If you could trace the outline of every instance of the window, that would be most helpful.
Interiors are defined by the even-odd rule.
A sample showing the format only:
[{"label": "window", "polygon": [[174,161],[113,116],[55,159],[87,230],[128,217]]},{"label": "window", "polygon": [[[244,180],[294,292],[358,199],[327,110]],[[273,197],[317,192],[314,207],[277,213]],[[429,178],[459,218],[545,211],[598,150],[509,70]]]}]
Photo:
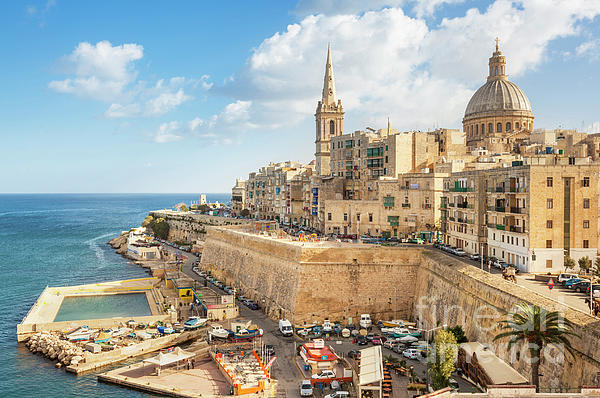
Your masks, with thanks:
[{"label": "window", "polygon": [[547,187],[553,187],[553,177],[547,177]]},{"label": "window", "polygon": [[589,177],[584,177],[582,183],[583,187],[589,187],[590,180]]},{"label": "window", "polygon": [[515,128],[518,129],[519,129],[519,122],[516,122],[515,124]]},{"label": "window", "polygon": [[569,157],[569,165],[575,165],[575,157]]},{"label": "window", "polygon": [[553,227],[553,221],[551,220],[547,220],[546,223],[546,228],[548,229],[552,229]]},{"label": "window", "polygon": [[583,248],[589,248],[589,240],[583,240]]},{"label": "window", "polygon": [[331,221],[332,219],[332,214],[330,213],[328,213],[328,221]]},{"label": "window", "polygon": [[493,125],[494,124],[490,123],[488,125],[488,133],[493,133]]},{"label": "window", "polygon": [[477,125],[475,125],[475,134],[478,135],[479,135],[479,126]]},{"label": "window", "polygon": [[357,221],[360,221],[360,213],[357,213]]},{"label": "window", "polygon": [[511,124],[512,123],[508,122],[506,124],[506,130],[507,132],[511,130]]},{"label": "window", "polygon": [[589,209],[590,207],[590,199],[588,198],[584,198],[583,203],[583,208],[585,209]]},{"label": "window", "polygon": [[335,134],[335,124],[333,120],[331,121],[330,122],[330,133],[331,135]]},{"label": "window", "polygon": [[348,214],[346,213],[345,212],[343,217],[345,222],[346,221],[348,220]]},{"label": "window", "polygon": [[583,223],[583,228],[585,229],[589,229],[589,220],[584,220]]},{"label": "window", "polygon": [[546,248],[552,248],[552,240],[546,240]]},{"label": "window", "polygon": [[549,198],[547,200],[547,209],[552,209],[553,207],[553,199]]},{"label": "window", "polygon": [[388,157],[386,154],[385,159],[385,163],[388,163]]},{"label": "window", "polygon": [[504,242],[504,235],[501,236],[501,241]]},{"label": "window", "polygon": [[502,132],[502,123],[497,123],[497,132]]},{"label": "window", "polygon": [[373,214],[371,213],[370,212],[368,216],[369,218],[369,222],[373,222]]},{"label": "window", "polygon": [[552,260],[550,259],[548,260],[546,260],[546,268],[552,268]]}]

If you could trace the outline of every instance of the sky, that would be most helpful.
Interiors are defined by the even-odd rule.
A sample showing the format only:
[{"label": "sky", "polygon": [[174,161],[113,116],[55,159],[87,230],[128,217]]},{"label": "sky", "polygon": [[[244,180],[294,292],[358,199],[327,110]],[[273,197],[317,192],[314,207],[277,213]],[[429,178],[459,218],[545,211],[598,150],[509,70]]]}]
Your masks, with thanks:
[{"label": "sky", "polygon": [[204,192],[229,192],[237,179],[273,161],[311,161],[314,157],[314,113],[321,94],[327,49],[331,44],[337,96],[345,108],[344,132],[385,127],[389,116],[392,127],[402,131],[460,127],[467,101],[487,77],[487,63],[498,37],[506,59],[509,78],[523,89],[532,104],[536,128],[572,128],[591,133],[600,132],[600,0],[527,0],[521,1],[417,0],[181,1],[175,2],[42,0],[36,1],[2,2],[0,9],[0,42],[2,83],[0,93],[0,136],[3,153],[0,159],[0,193],[108,192],[155,193]]}]

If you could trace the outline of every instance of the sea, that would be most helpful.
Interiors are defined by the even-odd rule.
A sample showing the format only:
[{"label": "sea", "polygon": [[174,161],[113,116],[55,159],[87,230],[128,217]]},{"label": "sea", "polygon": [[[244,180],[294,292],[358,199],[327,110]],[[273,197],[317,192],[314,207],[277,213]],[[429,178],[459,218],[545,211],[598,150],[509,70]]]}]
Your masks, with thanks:
[{"label": "sea", "polygon": [[[63,369],[56,369],[53,362],[41,356],[30,353],[24,345],[18,345],[16,341],[16,328],[46,286],[74,285],[148,276],[142,268],[129,262],[115,252],[106,242],[124,231],[140,225],[149,210],[168,209],[181,202],[188,203],[200,200],[200,194],[0,194],[0,304],[0,397],[127,397],[150,396],[147,394],[98,382],[95,373],[79,376],[68,373]],[[231,194],[207,194],[207,201],[229,203]]]}]

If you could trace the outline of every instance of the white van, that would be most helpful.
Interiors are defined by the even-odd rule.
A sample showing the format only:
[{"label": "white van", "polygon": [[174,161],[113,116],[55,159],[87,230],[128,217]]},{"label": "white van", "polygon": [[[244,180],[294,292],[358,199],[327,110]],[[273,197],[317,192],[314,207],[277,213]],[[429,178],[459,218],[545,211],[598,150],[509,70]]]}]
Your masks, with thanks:
[{"label": "white van", "polygon": [[292,325],[290,321],[286,319],[282,319],[280,320],[279,321],[279,329],[283,336],[293,336],[293,330]]},{"label": "white van", "polygon": [[369,329],[371,327],[372,323],[371,319],[369,314],[361,314],[361,318],[360,319],[359,324],[361,328]]}]

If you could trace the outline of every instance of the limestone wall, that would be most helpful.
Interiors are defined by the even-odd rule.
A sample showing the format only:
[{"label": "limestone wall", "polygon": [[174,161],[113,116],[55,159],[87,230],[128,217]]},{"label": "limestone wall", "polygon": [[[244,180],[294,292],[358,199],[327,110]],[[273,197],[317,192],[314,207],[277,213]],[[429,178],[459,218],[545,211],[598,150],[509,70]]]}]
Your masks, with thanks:
[{"label": "limestone wall", "polygon": [[415,249],[381,248],[374,250],[372,246],[342,245],[338,247],[322,247],[318,244],[306,243],[302,245],[254,235],[226,228],[210,228],[203,253],[201,268],[212,271],[215,276],[233,286],[239,286],[245,295],[257,301],[274,318],[287,317],[295,323],[321,321],[326,317],[344,322],[350,316],[357,322],[357,314],[368,313],[376,320],[397,317],[407,318],[411,312],[419,255],[419,251]]},{"label": "limestone wall", "polygon": [[217,226],[234,225],[246,223],[246,220],[240,220],[232,218],[206,215],[189,212],[178,212],[167,210],[150,211],[148,214],[156,218],[160,217],[165,218],[169,226],[169,240],[175,242],[193,243],[195,241],[204,241],[206,233],[206,226]]},{"label": "limestone wall", "polygon": [[422,261],[417,274],[416,285],[417,296],[414,302],[413,317],[423,322],[423,327],[429,329],[444,324],[453,325],[462,324],[468,338],[488,345],[501,357],[526,377],[530,378],[530,370],[523,360],[519,360],[516,353],[511,356],[506,349],[506,342],[493,342],[493,337],[499,332],[498,322],[506,318],[507,313],[518,304],[524,302],[541,306],[549,310],[558,310],[564,313],[566,318],[576,324],[576,333],[581,337],[570,339],[576,351],[575,359],[566,354],[563,361],[557,350],[546,348],[548,357],[542,361],[540,371],[543,375],[540,382],[545,386],[575,386],[597,384],[596,373],[600,371],[600,323],[594,318],[515,284],[502,280],[479,269],[439,252],[423,249]]}]

